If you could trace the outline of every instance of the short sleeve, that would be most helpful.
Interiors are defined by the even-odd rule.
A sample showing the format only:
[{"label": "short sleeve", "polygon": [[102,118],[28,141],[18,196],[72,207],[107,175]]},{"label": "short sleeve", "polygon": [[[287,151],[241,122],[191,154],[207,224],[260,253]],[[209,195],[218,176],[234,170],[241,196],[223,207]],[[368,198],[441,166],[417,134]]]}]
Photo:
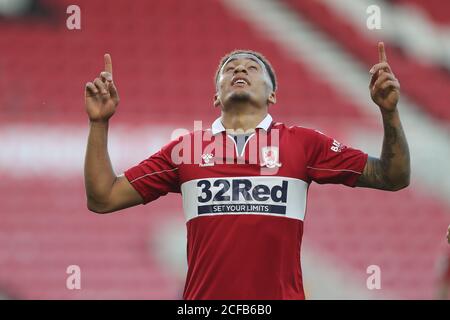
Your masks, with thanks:
[{"label": "short sleeve", "polygon": [[358,178],[362,173],[367,161],[368,155],[360,150],[349,147],[318,131],[312,129],[306,150],[307,164],[307,174],[310,179],[320,184],[330,183],[333,184],[343,184],[352,187],[354,187]]},{"label": "short sleeve", "polygon": [[124,174],[130,183],[142,197],[145,204],[171,192],[179,193],[180,192],[178,168],[171,159],[171,153],[174,146],[178,141],[172,141],[147,159],[142,161],[137,165],[126,170]]}]

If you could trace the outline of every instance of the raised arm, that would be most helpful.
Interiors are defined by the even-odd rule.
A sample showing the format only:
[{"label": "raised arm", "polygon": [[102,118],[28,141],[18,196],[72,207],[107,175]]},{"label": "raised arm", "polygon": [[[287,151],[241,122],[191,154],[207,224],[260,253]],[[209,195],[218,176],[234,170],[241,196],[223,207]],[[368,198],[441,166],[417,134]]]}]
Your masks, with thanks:
[{"label": "raised arm", "polygon": [[105,54],[104,58],[105,62],[105,71],[100,73],[100,77],[86,84],[85,93],[85,103],[86,109],[89,119],[89,133],[86,152],[84,170],[87,205],[88,209],[97,213],[106,213],[115,211],[142,203],[143,199],[139,194],[130,184],[124,176],[117,177],[114,173],[108,152],[108,134],[109,120],[114,113],[119,102],[119,98],[117,90],[113,82],[112,73],[112,64],[110,54]]},{"label": "raised arm", "polygon": [[362,174],[358,180],[356,186],[379,189],[383,190],[396,191],[404,188],[408,186],[410,181],[410,158],[408,144],[402,126],[397,106],[400,94],[400,85],[398,81],[395,77],[387,61],[384,45],[383,43],[378,43],[379,59],[379,63],[373,66],[370,72],[372,76],[369,87],[372,100],[379,106],[382,116],[384,131],[384,136],[382,150],[380,158],[369,157],[366,165]]}]

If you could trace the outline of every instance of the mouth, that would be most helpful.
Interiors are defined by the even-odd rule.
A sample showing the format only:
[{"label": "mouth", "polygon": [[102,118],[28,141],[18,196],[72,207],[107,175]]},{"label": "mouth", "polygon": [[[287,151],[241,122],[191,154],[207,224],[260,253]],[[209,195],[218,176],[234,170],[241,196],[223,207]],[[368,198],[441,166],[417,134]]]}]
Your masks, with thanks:
[{"label": "mouth", "polygon": [[250,83],[246,78],[242,77],[237,77],[232,80],[231,85],[234,87],[243,87],[247,85],[250,85]]}]

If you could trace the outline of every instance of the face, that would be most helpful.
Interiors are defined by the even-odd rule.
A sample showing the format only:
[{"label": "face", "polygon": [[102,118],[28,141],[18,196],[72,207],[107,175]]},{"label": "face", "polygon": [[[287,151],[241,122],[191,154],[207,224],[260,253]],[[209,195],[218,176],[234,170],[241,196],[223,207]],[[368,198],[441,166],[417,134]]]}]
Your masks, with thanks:
[{"label": "face", "polygon": [[217,92],[214,103],[216,106],[220,105],[224,106],[234,102],[249,102],[258,105],[265,106],[271,103],[275,103],[275,93],[273,92],[269,76],[263,67],[255,60],[250,57],[239,57],[230,60],[223,66],[219,73],[217,85]]}]

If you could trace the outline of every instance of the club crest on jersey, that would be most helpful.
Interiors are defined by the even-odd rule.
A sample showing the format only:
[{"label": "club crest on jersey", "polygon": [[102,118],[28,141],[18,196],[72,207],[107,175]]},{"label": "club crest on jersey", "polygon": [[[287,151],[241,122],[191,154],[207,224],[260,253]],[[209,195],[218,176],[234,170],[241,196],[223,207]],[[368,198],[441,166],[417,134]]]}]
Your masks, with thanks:
[{"label": "club crest on jersey", "polygon": [[201,159],[201,163],[198,165],[202,167],[208,166],[212,166],[214,165],[214,161],[213,158],[214,158],[213,154],[209,153],[204,153],[206,154],[202,154]]},{"label": "club crest on jersey", "polygon": [[274,146],[266,146],[261,149],[262,153],[262,160],[261,167],[265,166],[269,168],[281,167],[281,163],[279,161],[279,151],[278,147]]}]

